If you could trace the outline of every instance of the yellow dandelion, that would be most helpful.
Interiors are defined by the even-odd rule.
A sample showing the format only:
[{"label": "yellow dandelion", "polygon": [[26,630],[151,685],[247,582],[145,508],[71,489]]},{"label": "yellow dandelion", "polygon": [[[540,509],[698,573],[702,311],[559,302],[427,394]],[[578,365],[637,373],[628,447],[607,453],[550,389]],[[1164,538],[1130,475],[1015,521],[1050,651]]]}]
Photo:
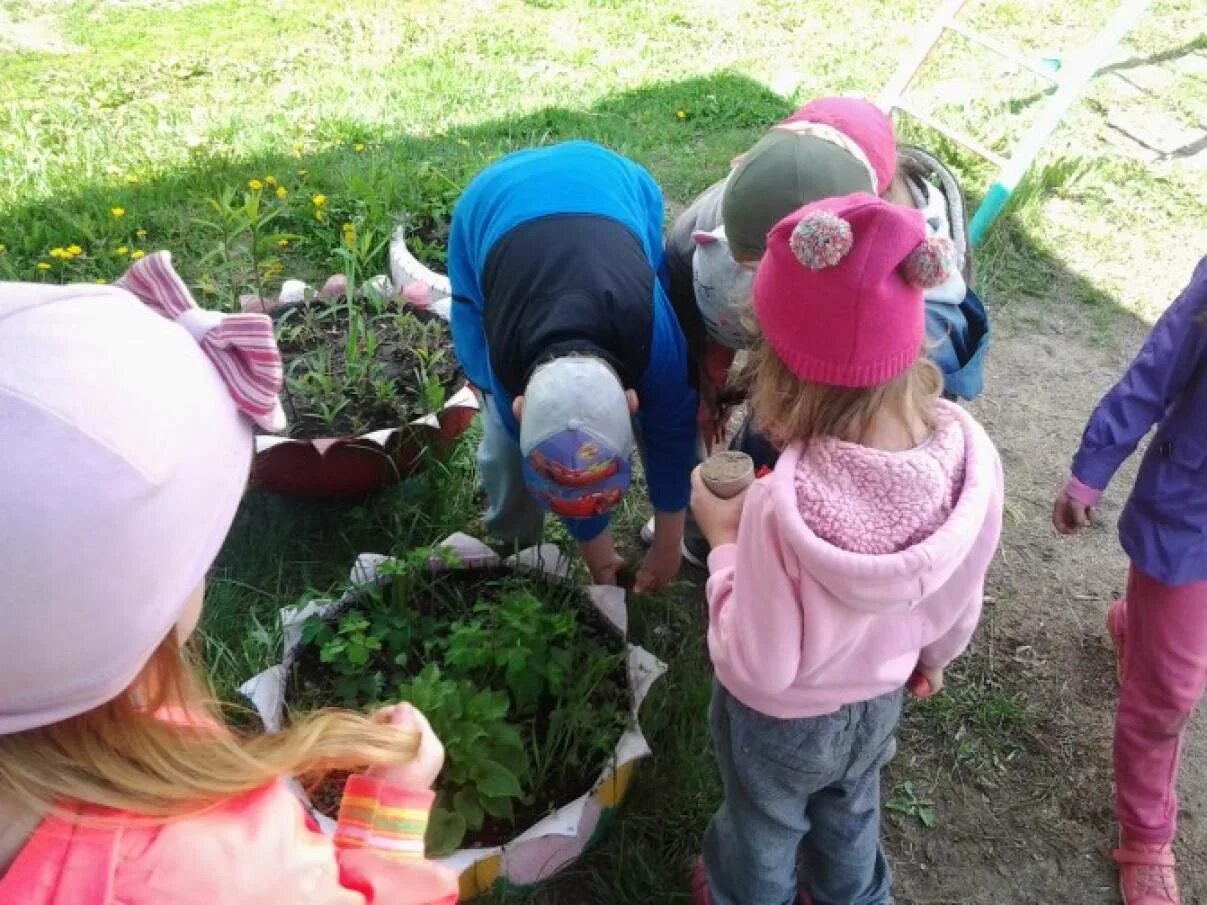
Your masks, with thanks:
[{"label": "yellow dandelion", "polygon": [[80,255],[84,252],[81,246],[74,244],[67,247],[66,252],[72,257]]},{"label": "yellow dandelion", "polygon": [[251,179],[248,183],[248,187],[253,191],[258,192],[263,189],[263,183],[258,179]]},{"label": "yellow dandelion", "polygon": [[278,248],[284,249],[289,246],[289,240],[284,238],[278,240],[276,244]]},{"label": "yellow dandelion", "polygon": [[676,110],[676,118],[681,121],[686,119],[688,115],[686,110],[682,109]]},{"label": "yellow dandelion", "polygon": [[275,177],[271,175],[264,176],[264,183],[270,187],[274,187],[277,185],[277,181]]},{"label": "yellow dandelion", "polygon": [[51,265],[46,262],[38,262],[35,268],[41,271],[46,271],[51,269]]},{"label": "yellow dandelion", "polygon": [[125,216],[126,212],[124,208],[120,207],[114,207],[110,209],[111,215],[115,218],[121,218]]},{"label": "yellow dandelion", "polygon": [[322,194],[317,194],[312,197],[312,204],[317,208],[323,207],[327,201],[327,197]]},{"label": "yellow dandelion", "polygon": [[123,245],[116,248],[115,252],[118,256],[125,257],[129,252],[128,246]]},{"label": "yellow dandelion", "polygon": [[316,210],[314,214],[316,221],[320,222],[324,222],[326,218],[325,214],[320,210]]},{"label": "yellow dandelion", "polygon": [[303,150],[303,145],[299,142],[295,142],[293,146],[293,153],[296,155],[300,155]]},{"label": "yellow dandelion", "polygon": [[353,150],[357,153],[364,153],[366,146],[362,143],[356,143]]},{"label": "yellow dandelion", "polygon": [[287,197],[288,193],[287,189],[283,186],[278,186],[276,190],[276,194],[278,198],[283,200]]},{"label": "yellow dandelion", "polygon": [[94,281],[97,284],[104,285],[108,283],[108,280],[107,280],[103,278],[99,278]]},{"label": "yellow dandelion", "polygon": [[141,250],[136,250],[130,253],[130,260],[136,261],[144,257],[145,252]]},{"label": "yellow dandelion", "polygon": [[139,177],[134,175],[128,175],[125,177],[127,184],[134,185],[139,184]]},{"label": "yellow dandelion", "polygon": [[140,228],[136,230],[136,236],[140,239],[145,239],[147,235],[146,229]]}]

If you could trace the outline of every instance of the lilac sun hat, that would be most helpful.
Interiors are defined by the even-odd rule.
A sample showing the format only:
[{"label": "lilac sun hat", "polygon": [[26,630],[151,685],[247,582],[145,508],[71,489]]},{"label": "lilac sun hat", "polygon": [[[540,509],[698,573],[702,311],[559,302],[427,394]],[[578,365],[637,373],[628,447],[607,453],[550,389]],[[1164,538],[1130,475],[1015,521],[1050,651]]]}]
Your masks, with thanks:
[{"label": "lilac sun hat", "polygon": [[134,680],[173,627],[216,556],[230,526],[247,479],[252,453],[253,420],[272,430],[284,420],[276,399],[282,374],[269,320],[262,315],[222,315],[196,308],[164,252],[138,262],[117,286],[0,283],[0,598],[0,735],[19,732],[74,717],[119,696]]}]

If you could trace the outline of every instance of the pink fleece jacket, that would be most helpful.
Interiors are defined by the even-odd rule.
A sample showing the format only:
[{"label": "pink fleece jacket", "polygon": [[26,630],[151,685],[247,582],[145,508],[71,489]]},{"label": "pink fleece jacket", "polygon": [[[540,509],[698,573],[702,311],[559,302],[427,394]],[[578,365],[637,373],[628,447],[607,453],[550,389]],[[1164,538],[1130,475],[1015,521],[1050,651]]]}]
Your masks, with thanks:
[{"label": "pink fleece jacket", "polygon": [[[939,416],[963,434],[963,480],[954,504],[942,505],[942,493],[936,494],[939,525],[914,542],[892,553],[862,553],[843,549],[820,537],[803,514],[798,488],[818,482],[819,461],[804,456],[800,445],[787,448],[772,474],[752,486],[745,501],[737,543],[715,547],[709,558],[709,648],[719,682],[740,701],[761,713],[784,719],[818,716],[902,687],[918,664],[943,668],[966,648],[979,619],[985,576],[1000,539],[1003,499],[1002,467],[996,449],[981,426],[960,407],[942,401]],[[865,493],[879,494],[888,508],[897,507],[904,518],[883,520],[889,535],[904,523],[915,536],[921,523],[908,517],[910,505],[902,506],[903,477],[881,482],[857,482],[849,512],[853,523],[867,518]],[[959,472],[942,465],[946,455],[939,451],[933,471],[950,473],[954,483]],[[840,530],[841,518],[831,518],[826,534]]]},{"label": "pink fleece jacket", "polygon": [[55,816],[44,820],[0,880],[0,905],[166,905],[247,905],[269,903],[302,905],[451,905],[457,901],[457,878],[450,870],[423,859],[421,839],[434,794],[391,786],[364,775],[349,778],[334,841],[324,836],[283,782],[276,782],[203,813],[171,823],[154,825],[130,816],[104,812],[107,823],[69,821]]}]

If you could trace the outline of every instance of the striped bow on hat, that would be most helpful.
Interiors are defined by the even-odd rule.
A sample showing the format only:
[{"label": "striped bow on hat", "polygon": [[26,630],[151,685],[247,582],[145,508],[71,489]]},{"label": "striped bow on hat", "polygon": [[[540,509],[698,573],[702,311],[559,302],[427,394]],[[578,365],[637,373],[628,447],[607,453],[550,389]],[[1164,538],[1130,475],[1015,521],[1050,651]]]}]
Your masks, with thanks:
[{"label": "striped bow on hat", "polygon": [[185,284],[172,266],[170,252],[157,251],[137,261],[115,285],[130,292],[153,310],[187,330],[193,337],[222,378],[238,408],[265,431],[278,432],[285,428],[286,418],[278,397],[283,385],[283,366],[269,316],[260,314],[224,314],[198,307]]}]

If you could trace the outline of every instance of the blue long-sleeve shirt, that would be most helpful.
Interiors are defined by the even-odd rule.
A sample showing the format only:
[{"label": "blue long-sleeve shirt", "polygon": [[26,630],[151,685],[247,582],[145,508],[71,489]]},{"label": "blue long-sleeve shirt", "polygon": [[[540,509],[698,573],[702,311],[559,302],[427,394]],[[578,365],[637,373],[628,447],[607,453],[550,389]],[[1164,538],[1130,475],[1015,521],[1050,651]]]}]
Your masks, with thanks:
[{"label": "blue long-sleeve shirt", "polygon": [[[637,391],[639,437],[651,502],[658,511],[676,512],[686,508],[690,493],[690,472],[695,462],[697,395],[691,381],[685,339],[666,294],[662,242],[663,197],[650,175],[638,165],[593,143],[578,141],[514,153],[494,163],[472,181],[454,210],[449,247],[449,273],[453,294],[451,324],[457,356],[470,381],[494,397],[505,427],[518,441],[519,429],[510,408],[535,366],[555,354],[584,351],[599,355],[613,366],[626,387]],[[565,522],[578,541],[596,537],[609,523],[606,517]]]}]

